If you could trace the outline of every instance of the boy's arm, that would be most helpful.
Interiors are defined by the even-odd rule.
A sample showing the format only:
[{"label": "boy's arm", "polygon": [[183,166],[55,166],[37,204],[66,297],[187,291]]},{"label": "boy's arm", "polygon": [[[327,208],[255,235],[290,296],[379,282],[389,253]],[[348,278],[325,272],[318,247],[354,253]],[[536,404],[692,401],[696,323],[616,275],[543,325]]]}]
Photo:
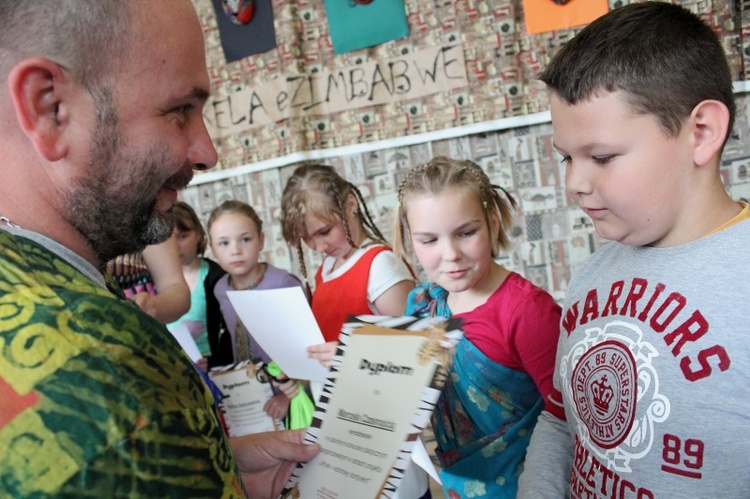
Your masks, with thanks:
[{"label": "boy's arm", "polygon": [[570,481],[573,459],[573,441],[566,421],[559,419],[547,411],[543,411],[540,415],[528,448],[523,472],[519,480],[518,499],[558,499],[570,496]]}]

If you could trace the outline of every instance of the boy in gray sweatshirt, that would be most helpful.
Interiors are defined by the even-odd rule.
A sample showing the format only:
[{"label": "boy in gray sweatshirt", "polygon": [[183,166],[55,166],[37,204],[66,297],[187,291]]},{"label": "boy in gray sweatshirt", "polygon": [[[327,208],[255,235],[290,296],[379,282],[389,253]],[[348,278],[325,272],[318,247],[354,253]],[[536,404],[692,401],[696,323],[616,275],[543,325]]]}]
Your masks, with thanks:
[{"label": "boy in gray sweatshirt", "polygon": [[599,235],[610,241],[576,269],[565,298],[555,371],[555,386],[561,393],[567,422],[543,411],[532,438],[519,491],[520,498],[575,498],[747,497],[750,492],[750,322],[747,317],[750,287],[750,209],[728,196],[719,174],[720,157],[735,115],[731,75],[720,40],[703,20],[680,6],[662,2],[643,2],[621,7],[594,21],[563,47],[540,76],[550,90],[554,145],[566,164],[566,190],[571,199],[590,216]]}]

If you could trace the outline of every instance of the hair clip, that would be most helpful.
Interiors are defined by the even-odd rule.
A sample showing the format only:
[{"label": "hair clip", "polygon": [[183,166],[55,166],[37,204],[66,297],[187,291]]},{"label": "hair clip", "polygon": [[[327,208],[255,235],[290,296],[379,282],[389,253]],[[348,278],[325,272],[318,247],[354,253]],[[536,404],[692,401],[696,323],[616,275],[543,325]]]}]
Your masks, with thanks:
[{"label": "hair clip", "polygon": [[400,201],[396,201],[398,202],[396,204],[397,208],[401,208],[402,205]]},{"label": "hair clip", "polygon": [[488,204],[486,200],[485,199],[482,203],[484,208],[486,209],[488,206]]}]

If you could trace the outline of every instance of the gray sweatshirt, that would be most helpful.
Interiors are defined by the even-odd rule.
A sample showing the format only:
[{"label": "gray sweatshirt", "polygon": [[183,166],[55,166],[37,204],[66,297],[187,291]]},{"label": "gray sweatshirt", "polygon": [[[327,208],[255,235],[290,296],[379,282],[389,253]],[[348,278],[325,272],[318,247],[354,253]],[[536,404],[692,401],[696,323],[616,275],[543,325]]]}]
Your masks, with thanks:
[{"label": "gray sweatshirt", "polygon": [[631,247],[612,242],[600,249],[577,269],[566,296],[555,370],[555,385],[562,393],[567,423],[543,412],[533,435],[517,497],[534,499],[567,497],[600,498],[750,497],[750,274],[750,220],[745,220],[710,236],[673,248]]}]

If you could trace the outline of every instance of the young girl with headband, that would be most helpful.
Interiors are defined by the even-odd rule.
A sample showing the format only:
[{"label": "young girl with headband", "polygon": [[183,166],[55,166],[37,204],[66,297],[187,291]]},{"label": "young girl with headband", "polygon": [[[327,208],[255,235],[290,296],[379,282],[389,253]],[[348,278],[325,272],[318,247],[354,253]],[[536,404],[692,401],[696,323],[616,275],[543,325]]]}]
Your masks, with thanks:
[{"label": "young girl with headband", "polygon": [[398,188],[399,202],[394,234],[396,255],[413,252],[431,281],[418,287],[409,294],[406,314],[420,317],[439,316],[460,318],[465,336],[457,345],[451,371],[432,418],[437,444],[436,453],[442,467],[440,474],[446,496],[452,498],[488,497],[497,498],[515,498],[527,446],[538,415],[544,407],[564,419],[562,408],[551,403],[555,392],[552,381],[561,310],[548,293],[516,273],[508,270],[495,262],[499,250],[509,247],[508,231],[515,202],[505,190],[493,185],[479,166],[470,161],[437,157],[408,171]]}]

